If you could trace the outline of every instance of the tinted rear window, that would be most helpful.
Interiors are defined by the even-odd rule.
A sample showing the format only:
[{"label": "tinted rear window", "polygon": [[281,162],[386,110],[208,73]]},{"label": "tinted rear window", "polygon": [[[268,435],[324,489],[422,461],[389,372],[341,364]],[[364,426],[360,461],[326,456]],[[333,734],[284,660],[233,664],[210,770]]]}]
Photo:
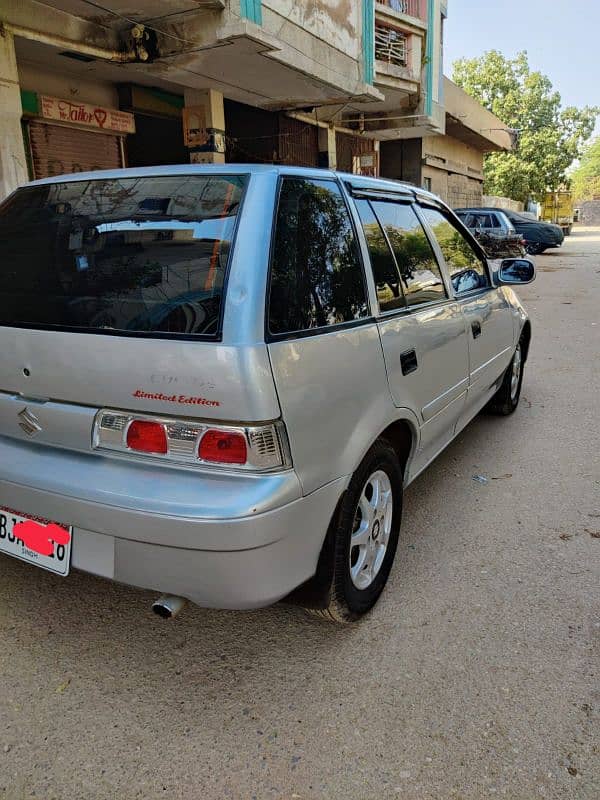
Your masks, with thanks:
[{"label": "tinted rear window", "polygon": [[0,325],[52,327],[96,331],[216,336],[219,331],[224,284],[236,220],[247,178],[243,176],[174,176],[67,182],[23,189],[0,207]]},{"label": "tinted rear window", "polygon": [[334,181],[286,177],[281,184],[272,254],[269,301],[269,333],[276,335],[301,332],[354,321],[368,316],[366,291],[358,247],[348,211],[338,186]]}]

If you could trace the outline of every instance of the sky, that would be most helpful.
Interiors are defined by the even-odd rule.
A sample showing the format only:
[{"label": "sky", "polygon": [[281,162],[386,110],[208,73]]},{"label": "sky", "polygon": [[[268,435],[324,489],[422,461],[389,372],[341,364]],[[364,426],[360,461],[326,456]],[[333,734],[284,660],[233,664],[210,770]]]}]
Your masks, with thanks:
[{"label": "sky", "polygon": [[[531,69],[540,71],[548,76],[561,95],[563,105],[600,105],[600,0],[576,0],[570,3],[562,0],[448,0],[448,17],[444,32],[444,72],[452,78],[452,63],[460,57],[476,57],[491,49],[497,49],[509,58],[522,50],[527,50]],[[600,135],[600,119],[596,126],[596,135]]]}]

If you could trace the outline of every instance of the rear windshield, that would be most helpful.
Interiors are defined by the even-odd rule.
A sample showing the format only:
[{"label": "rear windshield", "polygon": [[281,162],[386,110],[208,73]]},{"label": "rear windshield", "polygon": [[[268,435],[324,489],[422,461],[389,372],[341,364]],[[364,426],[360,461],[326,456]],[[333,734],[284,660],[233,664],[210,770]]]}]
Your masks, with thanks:
[{"label": "rear windshield", "polygon": [[213,337],[219,333],[224,284],[237,215],[248,176],[172,176],[67,182],[28,188],[14,194],[0,209],[0,325],[166,335],[190,334]]}]

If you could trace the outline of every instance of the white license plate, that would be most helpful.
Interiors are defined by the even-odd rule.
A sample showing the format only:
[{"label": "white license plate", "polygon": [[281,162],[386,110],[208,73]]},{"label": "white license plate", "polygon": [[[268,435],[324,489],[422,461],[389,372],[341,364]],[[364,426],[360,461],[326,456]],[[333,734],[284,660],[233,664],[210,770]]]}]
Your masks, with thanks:
[{"label": "white license plate", "polygon": [[70,565],[72,534],[72,527],[36,517],[28,517],[10,509],[0,508],[0,552],[34,564],[62,576],[68,575]]}]

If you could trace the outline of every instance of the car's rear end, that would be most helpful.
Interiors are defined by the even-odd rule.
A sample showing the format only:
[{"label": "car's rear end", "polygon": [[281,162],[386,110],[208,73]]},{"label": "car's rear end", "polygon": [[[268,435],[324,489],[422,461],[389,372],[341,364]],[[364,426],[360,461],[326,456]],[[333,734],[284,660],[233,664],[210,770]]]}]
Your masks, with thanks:
[{"label": "car's rear end", "polygon": [[455,213],[476,237],[490,259],[517,257],[525,255],[525,241],[516,231],[509,220],[503,212],[483,209],[479,210],[475,209],[466,210],[458,209]]},{"label": "car's rear end", "polygon": [[15,193],[0,209],[0,347],[0,556],[7,553],[66,576],[70,565],[127,583],[185,596],[203,605],[243,608],[267,604],[282,596],[313,574],[324,532],[322,520],[330,517],[337,497],[327,488],[305,499],[293,468],[262,330],[270,229],[277,176],[272,170],[181,168],[73,176],[34,184]]}]

